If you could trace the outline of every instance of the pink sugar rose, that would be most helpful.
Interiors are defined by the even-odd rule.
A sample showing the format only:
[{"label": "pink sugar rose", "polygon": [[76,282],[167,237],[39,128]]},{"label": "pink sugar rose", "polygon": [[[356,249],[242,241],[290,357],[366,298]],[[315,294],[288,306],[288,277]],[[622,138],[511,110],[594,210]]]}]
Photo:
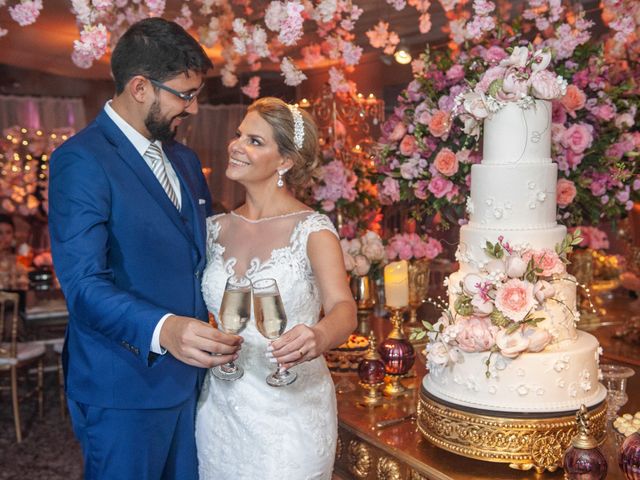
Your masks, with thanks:
[{"label": "pink sugar rose", "polygon": [[490,350],[495,344],[496,335],[499,329],[496,326],[492,325],[490,320],[486,317],[481,318],[477,317],[469,317],[461,320],[457,323],[460,329],[456,337],[456,340],[460,349],[466,352],[481,352]]},{"label": "pink sugar rose", "polygon": [[406,156],[410,156],[417,151],[417,144],[414,135],[405,135],[402,140],[399,146],[399,150],[402,155]]},{"label": "pink sugar rose", "polygon": [[560,103],[561,103],[572,118],[576,118],[576,111],[582,109],[585,105],[586,99],[586,95],[581,89],[574,85],[568,85],[565,95],[560,99]]},{"label": "pink sugar rose", "polygon": [[454,186],[452,182],[440,176],[434,176],[430,181],[428,187],[429,191],[434,194],[435,198],[442,198],[450,192]]},{"label": "pink sugar rose", "polygon": [[533,73],[530,79],[530,83],[533,96],[541,99],[550,100],[558,98],[562,95],[562,89],[560,83],[558,83],[556,74],[553,73],[547,70],[543,70]]},{"label": "pink sugar rose", "polygon": [[511,278],[518,278],[522,277],[525,273],[527,268],[527,263],[524,259],[517,255],[510,255],[506,260],[506,274]]},{"label": "pink sugar rose", "polygon": [[582,153],[592,145],[593,137],[590,128],[586,125],[581,123],[572,125],[564,132],[563,144],[567,147],[572,149],[576,153]]},{"label": "pink sugar rose", "polygon": [[551,342],[552,338],[551,334],[545,329],[531,326],[527,325],[523,329],[522,333],[524,337],[528,339],[529,343],[526,351],[533,352],[540,352]]},{"label": "pink sugar rose", "polygon": [[430,133],[435,137],[447,139],[446,138],[448,135],[451,125],[450,114],[441,110],[436,110],[432,115],[429,121],[428,125]]},{"label": "pink sugar rose", "polygon": [[519,322],[524,319],[535,304],[533,293],[533,284],[517,279],[511,279],[503,284],[499,285],[496,291],[495,306],[499,310],[506,316],[514,321]]},{"label": "pink sugar rose", "polygon": [[526,79],[522,78],[517,70],[510,68],[505,75],[503,80],[502,87],[496,94],[496,99],[503,101],[515,101],[527,95],[529,87]]},{"label": "pink sugar rose", "polygon": [[571,180],[565,179],[560,179],[557,183],[557,205],[563,208],[571,204],[576,196],[577,192],[576,188],[574,184]]},{"label": "pink sugar rose", "polygon": [[[463,104],[465,111],[469,113],[476,120],[480,120],[486,118],[489,114],[483,93],[470,92],[463,95]],[[466,132],[466,125],[465,130]]]},{"label": "pink sugar rose", "polygon": [[506,68],[502,66],[496,66],[488,69],[484,74],[481,79],[476,86],[474,90],[479,93],[486,93],[489,87],[494,80],[502,79],[505,76]]},{"label": "pink sugar rose", "polygon": [[499,349],[501,354],[505,357],[510,358],[515,358],[525,351],[526,351],[529,346],[529,339],[523,335],[521,329],[519,329],[510,334],[505,330],[499,331],[496,336],[496,345]]},{"label": "pink sugar rose", "polygon": [[565,272],[565,266],[555,251],[551,249],[542,249],[540,250],[530,250],[522,256],[526,260],[533,259],[534,266],[542,270],[542,272],[538,274],[543,277],[549,277],[556,274],[561,274]]},{"label": "pink sugar rose", "polygon": [[459,167],[458,160],[455,154],[451,150],[447,148],[443,148],[438,153],[435,158],[434,163],[435,168],[443,175],[448,176],[452,176],[458,171]]},{"label": "pink sugar rose", "polygon": [[398,121],[393,130],[389,136],[390,141],[399,141],[403,138],[406,133],[406,128],[402,121]]}]

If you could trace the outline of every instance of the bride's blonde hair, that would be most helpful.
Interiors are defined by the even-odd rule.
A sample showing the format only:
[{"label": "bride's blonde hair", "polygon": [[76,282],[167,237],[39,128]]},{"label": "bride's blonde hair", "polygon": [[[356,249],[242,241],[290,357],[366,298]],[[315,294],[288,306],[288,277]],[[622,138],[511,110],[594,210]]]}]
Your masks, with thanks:
[{"label": "bride's blonde hair", "polygon": [[300,108],[298,110],[302,118],[304,131],[303,140],[301,148],[297,148],[294,142],[295,126],[294,115],[286,102],[274,97],[264,97],[253,102],[248,108],[248,112],[256,111],[272,128],[274,139],[278,146],[278,150],[281,155],[292,160],[293,165],[284,176],[287,185],[296,190],[306,187],[316,172],[320,163],[319,155],[318,132],[315,122],[309,113]]}]

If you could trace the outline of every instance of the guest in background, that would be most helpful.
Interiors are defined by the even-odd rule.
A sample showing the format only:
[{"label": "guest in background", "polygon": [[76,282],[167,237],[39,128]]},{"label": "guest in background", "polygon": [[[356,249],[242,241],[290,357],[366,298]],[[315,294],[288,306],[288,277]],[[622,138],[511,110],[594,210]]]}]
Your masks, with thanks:
[{"label": "guest in background", "polygon": [[0,214],[0,255],[11,255],[15,253],[15,225],[11,216],[4,214]]},{"label": "guest in background", "polygon": [[213,66],[200,45],[176,23],[152,17],[132,25],[119,40],[111,56],[112,75],[115,81],[115,96],[91,124],[54,151],[51,161],[49,204],[51,243],[55,268],[69,308],[69,320],[63,354],[68,404],[75,432],[82,447],[86,479],[197,479],[197,460],[194,435],[195,403],[205,369],[234,359],[242,338],[225,334],[209,325],[207,311],[200,290],[200,279],[205,263],[205,217],[212,213],[210,195],[196,154],[173,140],[178,126],[185,118],[198,112],[198,95],[203,86],[203,75]]},{"label": "guest in background", "polygon": [[[203,293],[210,311],[218,317],[227,275],[246,275],[254,284],[268,277],[277,281],[287,319],[287,330],[280,338],[269,342],[259,333],[255,321],[249,322],[243,333],[245,341],[238,363],[244,366],[244,376],[236,381],[225,381],[208,374],[198,405],[196,434],[201,480],[224,480],[331,479],[337,441],[337,417],[334,385],[323,356],[324,352],[343,343],[356,326],[356,308],[347,280],[342,252],[336,230],[328,217],[312,210],[293,195],[295,190],[307,186],[318,163],[319,150],[317,128],[309,114],[276,98],[267,97],[252,103],[229,146],[226,176],[246,187],[246,202],[229,213],[208,218],[207,264],[203,279]],[[298,374],[294,383],[276,389],[265,381],[276,363]]]}]

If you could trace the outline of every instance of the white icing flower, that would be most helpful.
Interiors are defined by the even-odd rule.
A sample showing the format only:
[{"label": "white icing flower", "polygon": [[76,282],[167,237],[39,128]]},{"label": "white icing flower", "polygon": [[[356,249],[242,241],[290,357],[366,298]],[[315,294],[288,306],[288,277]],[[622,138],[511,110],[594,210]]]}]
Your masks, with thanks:
[{"label": "white icing flower", "polygon": [[535,189],[536,183],[532,181],[531,180],[528,184],[528,188],[531,190]]},{"label": "white icing flower", "polygon": [[540,387],[539,386],[536,390],[536,395],[541,396],[543,396],[545,392],[544,388]]},{"label": "white icing flower", "polygon": [[560,378],[561,379],[557,379],[556,383],[559,388],[565,388],[566,384],[564,380]]},{"label": "white icing flower", "polygon": [[519,395],[522,396],[526,396],[529,392],[529,388],[525,385],[519,385],[516,390]]},{"label": "white icing flower", "polygon": [[502,218],[504,214],[504,210],[500,207],[496,207],[493,211],[493,214],[496,219],[498,219]]},{"label": "white icing flower", "polygon": [[489,206],[493,205],[494,199],[492,198],[487,198],[485,201],[486,205]]},{"label": "white icing flower", "polygon": [[496,387],[493,385],[492,385],[488,387],[488,393],[494,395],[497,391]]},{"label": "white icing flower", "polygon": [[520,377],[524,377],[525,376],[525,372],[522,368],[518,368],[516,372],[516,375]]},{"label": "white icing flower", "polygon": [[575,398],[576,397],[578,392],[576,383],[571,383],[569,386],[569,395],[573,398]]},{"label": "white icing flower", "polygon": [[546,200],[546,196],[547,196],[545,192],[541,191],[539,191],[536,196],[536,197],[538,201],[543,202]]},{"label": "white icing flower", "polygon": [[466,212],[470,215],[472,215],[474,212],[474,205],[473,201],[470,196],[468,198],[467,196],[466,208]]},{"label": "white icing flower", "polygon": [[589,373],[586,369],[582,371],[580,378],[580,388],[584,391],[586,392],[591,390],[592,385],[590,379],[590,375]]},{"label": "white icing flower", "polygon": [[568,364],[569,363],[561,359],[558,359],[555,363],[553,367],[556,372],[560,372],[567,368]]},{"label": "white icing flower", "polygon": [[537,205],[535,201],[530,201],[528,205],[531,210],[536,209]]}]

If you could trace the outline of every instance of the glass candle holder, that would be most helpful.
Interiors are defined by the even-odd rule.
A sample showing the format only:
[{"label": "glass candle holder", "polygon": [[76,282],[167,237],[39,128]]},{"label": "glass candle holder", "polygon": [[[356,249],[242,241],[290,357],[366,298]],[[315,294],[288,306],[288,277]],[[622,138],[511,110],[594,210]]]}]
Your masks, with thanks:
[{"label": "glass candle holder", "polygon": [[597,441],[590,432],[588,413],[586,406],[583,404],[576,414],[577,429],[577,433],[572,440],[570,447],[566,450],[563,460],[563,466],[565,473],[564,478],[567,480],[604,480],[607,475],[608,466],[604,454],[599,450]]},{"label": "glass candle holder", "polygon": [[619,454],[618,463],[627,480],[640,480],[640,433],[636,431],[636,432],[627,437],[622,444]]},{"label": "glass candle holder", "polygon": [[399,308],[387,307],[391,312],[391,320],[393,328],[389,335],[381,344],[378,350],[385,367],[385,372],[389,377],[389,382],[384,388],[383,393],[388,396],[395,397],[405,394],[408,390],[400,383],[400,378],[408,373],[415,361],[415,350],[402,331],[402,314],[405,308]]},{"label": "glass candle holder", "polygon": [[385,368],[384,364],[376,349],[376,343],[374,335],[372,331],[369,336],[369,347],[367,352],[358,367],[358,374],[360,381],[360,386],[366,390],[363,402],[365,406],[375,407],[382,404],[382,400],[380,392],[380,387],[384,386]]}]

